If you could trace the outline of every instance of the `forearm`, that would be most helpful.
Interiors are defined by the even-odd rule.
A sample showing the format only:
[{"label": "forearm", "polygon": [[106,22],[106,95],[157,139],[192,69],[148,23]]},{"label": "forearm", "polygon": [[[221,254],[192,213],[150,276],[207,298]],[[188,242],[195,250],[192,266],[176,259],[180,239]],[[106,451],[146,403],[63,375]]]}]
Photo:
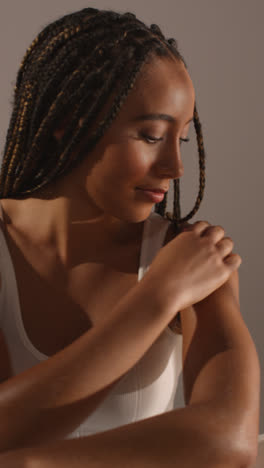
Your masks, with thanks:
[{"label": "forearm", "polygon": [[214,468],[235,468],[248,466],[245,459],[239,459],[236,453],[231,453],[226,449],[224,454],[217,438],[211,431],[211,427],[214,420],[214,413],[208,404],[204,403],[193,407],[187,407],[178,409],[108,431],[77,439],[61,441],[47,444],[38,447],[28,448],[0,455],[0,464],[6,468],[86,468],[102,468],[111,466],[117,468],[174,468],[178,466],[182,468],[203,468],[207,467]]},{"label": "forearm", "polygon": [[203,368],[194,387],[191,399],[189,405],[191,406],[201,402],[206,401],[210,406],[215,417],[212,421],[212,425],[211,429],[220,440],[223,440],[223,444],[229,443],[236,449],[246,454],[251,454],[254,458],[254,446],[257,451],[257,443],[259,428],[259,390],[260,382],[258,366],[256,364],[256,357],[242,349],[243,348],[224,351],[214,356],[205,368]]},{"label": "forearm", "polygon": [[104,323],[87,332],[70,345],[49,359],[18,375],[0,384],[0,451],[16,448],[21,444],[33,441],[37,443],[55,437],[64,437],[75,429],[95,408],[102,398],[98,393],[105,397],[105,389],[129,370],[143,355],[170,321],[163,306],[155,298],[155,293],[148,282],[143,284],[144,277],[141,282],[123,298],[113,311],[107,311]]},{"label": "forearm", "polygon": [[[206,402],[210,403],[215,412],[215,423],[211,429],[219,432],[219,438],[223,432],[222,440],[226,443],[230,440],[233,446],[254,456],[257,450],[259,426],[260,389],[260,365],[255,345],[238,309],[228,303],[215,309],[216,305],[212,305],[209,299],[202,304],[196,305],[197,317],[200,322],[200,326],[206,327],[206,342],[201,347],[200,362],[196,369],[194,367],[189,374],[189,390],[191,394],[188,404],[193,405],[197,403]],[[199,332],[194,338],[193,346],[199,349]],[[225,313],[225,318],[220,317]],[[207,365],[202,365],[204,360]],[[194,381],[191,382],[190,375]]]}]

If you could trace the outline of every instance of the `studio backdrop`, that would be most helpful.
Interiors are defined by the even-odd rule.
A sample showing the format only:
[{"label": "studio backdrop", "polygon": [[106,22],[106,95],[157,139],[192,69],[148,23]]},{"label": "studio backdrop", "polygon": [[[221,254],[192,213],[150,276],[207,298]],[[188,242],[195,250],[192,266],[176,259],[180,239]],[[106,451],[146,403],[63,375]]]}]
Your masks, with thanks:
[{"label": "studio backdrop", "polygon": [[[264,357],[264,289],[263,285],[264,255],[263,185],[264,163],[263,141],[264,75],[263,53],[264,35],[263,23],[264,13],[264,2],[260,0],[164,0],[160,1],[122,0],[98,0],[94,1],[72,0],[22,0],[1,1],[0,10],[0,47],[1,57],[0,88],[0,129],[1,159],[11,111],[11,102],[17,71],[26,50],[37,34],[49,23],[68,13],[88,7],[136,13],[137,17],[149,25],[155,23],[159,25],[167,38],[173,37],[177,40],[179,49],[185,60],[195,88],[197,104],[202,127],[206,157],[206,183],[204,197],[198,211],[190,221],[205,220],[214,225],[221,225],[234,242],[234,252],[241,256],[242,263],[239,269],[241,312],[257,348],[261,365],[261,398],[260,433],[264,433],[264,398],[263,379]],[[190,143],[182,145],[182,159],[185,173],[180,182],[181,210],[182,217],[189,213],[194,206],[199,189],[199,177],[198,154],[195,130],[192,126],[189,133]],[[175,407],[184,406],[182,379],[175,398]],[[168,210],[172,211],[172,186],[171,184]]]}]

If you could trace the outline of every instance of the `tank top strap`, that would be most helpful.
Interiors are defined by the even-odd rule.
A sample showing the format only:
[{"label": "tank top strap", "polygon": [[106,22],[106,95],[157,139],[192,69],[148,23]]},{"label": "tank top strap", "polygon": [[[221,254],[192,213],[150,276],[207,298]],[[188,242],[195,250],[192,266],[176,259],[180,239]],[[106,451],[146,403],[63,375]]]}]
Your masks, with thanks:
[{"label": "tank top strap", "polygon": [[149,268],[156,255],[160,249],[163,245],[164,241],[170,222],[170,221],[164,218],[156,212],[152,212],[146,220],[146,221],[142,243],[142,247],[140,263],[139,272],[139,281],[140,281]]}]

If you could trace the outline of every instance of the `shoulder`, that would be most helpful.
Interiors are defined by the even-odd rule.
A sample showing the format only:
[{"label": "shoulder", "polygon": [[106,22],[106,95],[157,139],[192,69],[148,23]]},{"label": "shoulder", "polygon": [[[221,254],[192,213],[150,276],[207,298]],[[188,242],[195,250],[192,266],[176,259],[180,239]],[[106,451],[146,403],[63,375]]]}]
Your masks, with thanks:
[{"label": "shoulder", "polygon": [[168,225],[168,228],[166,232],[165,238],[163,243],[163,247],[164,246],[174,238],[177,234],[176,229],[174,224],[170,221]]},{"label": "shoulder", "polygon": [[[188,347],[193,335],[196,324],[196,315],[193,306],[189,306],[188,308],[183,311],[178,312],[169,325],[171,329],[174,333],[181,334],[184,339],[184,345],[185,349]],[[182,230],[177,229],[174,223],[170,221],[168,227],[164,241],[163,246],[164,246],[175,238]],[[183,223],[183,227],[190,226],[192,225],[187,222]]]},{"label": "shoulder", "polygon": [[[196,328],[197,322],[196,314],[193,306],[189,306],[189,307],[185,309],[178,312],[169,325],[174,333],[181,334],[183,339],[183,345],[182,349],[183,355],[183,366],[185,363],[185,359]],[[180,231],[176,229],[175,224],[170,221],[164,242],[164,246],[171,241],[178,235]]]},{"label": "shoulder", "polygon": [[164,241],[163,245],[165,246],[165,245],[176,237],[182,231],[180,230],[184,228],[183,227],[190,226],[191,226],[191,224],[187,222],[183,223],[183,226],[181,229],[177,229],[175,225],[171,220],[168,225],[168,227]]},{"label": "shoulder", "polygon": [[[180,313],[178,313],[169,324],[170,329],[176,334],[182,334],[181,318]],[[163,244],[163,246],[164,246],[172,240],[177,234],[177,232],[175,226],[171,221],[168,226]]]}]

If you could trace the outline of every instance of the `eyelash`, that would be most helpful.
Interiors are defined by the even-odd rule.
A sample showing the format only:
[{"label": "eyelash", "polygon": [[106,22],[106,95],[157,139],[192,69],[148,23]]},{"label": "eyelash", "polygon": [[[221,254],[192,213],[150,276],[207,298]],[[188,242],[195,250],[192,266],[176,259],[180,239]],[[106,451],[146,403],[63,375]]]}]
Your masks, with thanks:
[{"label": "eyelash", "polygon": [[[145,134],[141,134],[141,135],[145,141],[149,144],[154,144],[158,142],[158,141],[162,141],[164,139],[162,138],[156,138]],[[183,141],[184,142],[188,142],[191,140],[188,138],[180,138],[181,142]],[[150,139],[155,141],[150,142],[146,140],[151,140]]]}]

